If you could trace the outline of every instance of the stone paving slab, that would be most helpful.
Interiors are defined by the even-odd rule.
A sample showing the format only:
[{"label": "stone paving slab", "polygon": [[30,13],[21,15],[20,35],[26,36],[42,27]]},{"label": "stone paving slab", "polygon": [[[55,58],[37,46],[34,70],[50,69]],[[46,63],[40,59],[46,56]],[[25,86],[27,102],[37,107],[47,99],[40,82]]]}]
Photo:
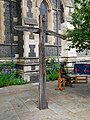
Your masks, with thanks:
[{"label": "stone paving slab", "polygon": [[43,110],[39,110],[38,107],[39,93],[38,88],[38,84],[36,85],[29,84],[17,86],[12,86],[0,88],[0,120],[89,120],[90,118],[90,80],[88,84],[75,84],[75,88],[65,87],[65,90],[61,91],[56,91],[55,89],[57,86],[57,81],[53,81],[55,82],[47,82],[46,86],[47,92],[48,105],[48,109]]},{"label": "stone paving slab", "polygon": [[28,112],[29,111],[27,107],[20,99],[16,98],[13,100],[9,102],[11,103],[13,107],[17,114],[18,112],[18,114],[21,113]]},{"label": "stone paving slab", "polygon": [[76,115],[79,115],[84,117],[89,116],[90,116],[90,108],[87,108],[86,110],[79,112],[76,113]]},{"label": "stone paving slab", "polygon": [[14,110],[14,109],[10,102],[3,102],[1,103],[0,104],[0,114],[2,114],[6,112],[7,111]]},{"label": "stone paving slab", "polygon": [[7,109],[6,110],[2,112],[0,110],[0,120],[20,120],[16,112],[14,111],[16,110],[9,109],[11,110]]}]

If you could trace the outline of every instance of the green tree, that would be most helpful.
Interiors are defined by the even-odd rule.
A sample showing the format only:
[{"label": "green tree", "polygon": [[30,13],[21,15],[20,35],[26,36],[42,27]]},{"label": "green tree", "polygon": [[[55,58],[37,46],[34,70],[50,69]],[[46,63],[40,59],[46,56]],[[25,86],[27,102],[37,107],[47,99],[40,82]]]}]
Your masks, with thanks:
[{"label": "green tree", "polygon": [[68,41],[73,41],[69,44],[69,48],[74,48],[74,46],[77,50],[78,51],[80,52],[81,51],[83,52],[85,50],[90,50],[90,0],[74,0],[74,11],[71,15],[72,17],[72,21],[71,23],[74,27],[74,29],[70,30],[72,29],[67,29],[66,34],[66,38],[67,36]]}]

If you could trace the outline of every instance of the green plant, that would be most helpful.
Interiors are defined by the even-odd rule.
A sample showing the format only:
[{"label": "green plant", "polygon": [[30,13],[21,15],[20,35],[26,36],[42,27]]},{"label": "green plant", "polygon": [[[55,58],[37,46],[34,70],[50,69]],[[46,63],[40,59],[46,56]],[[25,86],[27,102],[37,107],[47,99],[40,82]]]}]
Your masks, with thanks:
[{"label": "green plant", "polygon": [[0,64],[0,71],[2,71],[4,64]]},{"label": "green plant", "polygon": [[19,76],[17,76],[15,68],[15,64],[11,62],[7,62],[3,64],[0,64],[1,68],[0,66],[1,70],[0,68],[1,72],[0,70],[0,87],[11,85],[18,85],[25,84],[26,83],[23,78],[22,78]]},{"label": "green plant", "polygon": [[74,48],[74,47],[78,50],[76,51],[82,52],[86,50],[86,54],[88,54],[88,50],[90,50],[90,0],[74,0],[74,10],[72,14],[71,15],[72,19],[71,24],[73,27],[73,29],[68,28],[66,32],[66,36],[69,42],[70,41],[71,41],[69,45],[69,50],[70,48]]},{"label": "green plant", "polygon": [[60,68],[60,64],[57,63],[57,61],[56,63],[54,59],[50,59],[52,60],[47,60],[46,63],[46,80],[49,81],[53,81],[58,79],[58,71]]}]

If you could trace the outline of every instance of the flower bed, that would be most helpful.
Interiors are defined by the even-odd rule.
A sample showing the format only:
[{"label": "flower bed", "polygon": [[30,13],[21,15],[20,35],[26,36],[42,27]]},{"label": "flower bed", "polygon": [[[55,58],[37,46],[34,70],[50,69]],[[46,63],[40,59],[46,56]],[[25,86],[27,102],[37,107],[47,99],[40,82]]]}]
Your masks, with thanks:
[{"label": "flower bed", "polygon": [[7,62],[3,64],[0,64],[0,87],[12,85],[18,85],[25,84],[26,83],[23,78],[17,75],[16,73],[15,64],[12,62]]}]

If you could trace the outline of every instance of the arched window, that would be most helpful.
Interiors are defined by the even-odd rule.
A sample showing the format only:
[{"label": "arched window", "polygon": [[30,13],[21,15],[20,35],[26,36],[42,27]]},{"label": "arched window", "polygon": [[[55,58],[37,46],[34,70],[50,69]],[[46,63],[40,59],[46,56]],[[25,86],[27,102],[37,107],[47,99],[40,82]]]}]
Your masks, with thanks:
[{"label": "arched window", "polygon": [[[48,20],[47,15],[47,6],[45,1],[43,1],[40,6],[40,13],[44,18],[45,16],[45,26],[44,24],[46,30],[47,28],[47,24]],[[48,42],[47,37],[47,35],[45,40],[46,44]]]},{"label": "arched window", "polygon": [[45,2],[43,1],[40,6],[40,13],[41,15],[45,15],[46,17],[47,11],[47,7]]}]

